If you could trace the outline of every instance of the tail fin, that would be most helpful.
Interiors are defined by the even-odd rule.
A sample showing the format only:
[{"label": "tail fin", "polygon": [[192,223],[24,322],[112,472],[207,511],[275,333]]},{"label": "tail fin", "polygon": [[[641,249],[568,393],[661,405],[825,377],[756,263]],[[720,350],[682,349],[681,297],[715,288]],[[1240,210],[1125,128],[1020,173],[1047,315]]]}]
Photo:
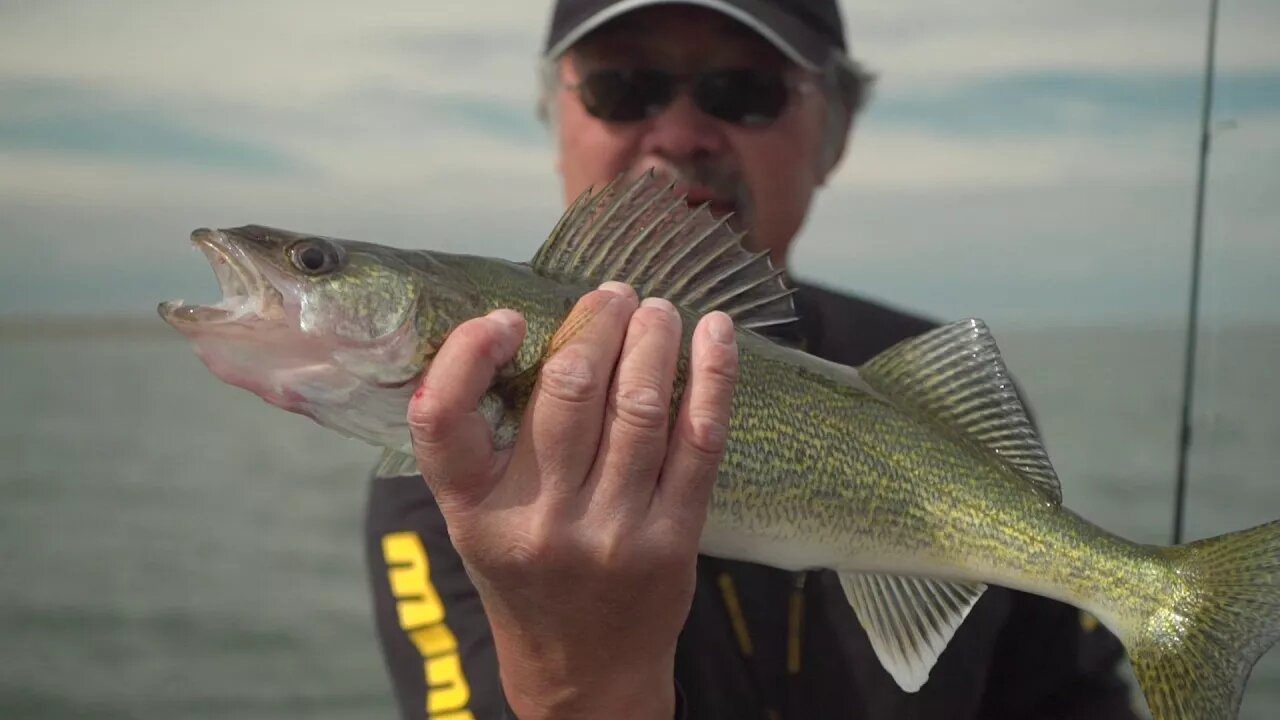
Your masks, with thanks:
[{"label": "tail fin", "polygon": [[1246,682],[1258,658],[1280,638],[1280,520],[1249,529],[1161,550],[1186,583],[1187,593],[1175,598],[1168,612],[1153,617],[1142,636],[1127,640],[1130,659],[1155,720],[1230,720],[1236,718]]}]

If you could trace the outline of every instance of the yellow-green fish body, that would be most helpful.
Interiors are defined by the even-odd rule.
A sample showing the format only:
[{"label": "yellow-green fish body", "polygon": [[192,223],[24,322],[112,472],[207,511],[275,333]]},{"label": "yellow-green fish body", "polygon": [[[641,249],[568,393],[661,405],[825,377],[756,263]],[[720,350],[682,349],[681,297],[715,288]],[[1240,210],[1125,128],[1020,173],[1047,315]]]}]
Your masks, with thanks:
[{"label": "yellow-green fish body", "polygon": [[414,469],[404,412],[415,382],[449,332],[466,320],[505,306],[521,312],[529,323],[525,343],[481,404],[500,446],[512,443],[536,375],[577,298],[606,279],[628,281],[643,296],[667,296],[683,313],[685,338],[673,407],[685,382],[690,334],[700,315],[715,308],[729,313],[738,325],[739,367],[728,446],[715,487],[701,551],[791,569],[825,567],[838,572],[847,597],[886,669],[904,689],[914,692],[989,583],[1059,599],[1091,612],[1123,640],[1154,715],[1160,720],[1234,717],[1250,668],[1280,636],[1280,522],[1173,548],[1137,544],[1105,531],[1063,507],[1059,481],[986,327],[977,319],[953,323],[896,345],[857,369],[833,364],[766,337],[768,328],[794,320],[789,288],[763,255],[747,253],[727,226],[702,209],[692,210],[649,175],[632,182],[617,182],[571,206],[531,263],[405,250],[258,227],[196,231],[195,240],[211,258],[227,299],[213,308],[164,303],[160,314],[187,335],[214,375],[329,427],[385,448],[380,470]]}]

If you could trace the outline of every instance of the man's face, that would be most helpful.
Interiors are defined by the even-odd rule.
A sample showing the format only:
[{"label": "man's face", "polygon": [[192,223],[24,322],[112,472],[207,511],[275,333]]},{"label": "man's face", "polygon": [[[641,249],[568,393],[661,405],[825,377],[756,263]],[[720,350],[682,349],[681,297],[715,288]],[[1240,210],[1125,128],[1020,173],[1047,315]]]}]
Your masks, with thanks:
[{"label": "man's face", "polygon": [[[623,172],[634,177],[651,168],[672,174],[693,205],[709,200],[714,213],[733,212],[754,248],[769,250],[776,265],[784,265],[790,241],[802,226],[814,189],[825,181],[826,169],[819,164],[825,119],[825,100],[817,83],[756,34],[721,14],[685,6],[657,6],[630,13],[597,30],[575,46],[560,62],[562,87],[556,96],[560,155],[558,161],[567,203],[592,186],[598,189]],[[680,87],[673,102],[655,115],[632,122],[609,122],[590,115],[571,88],[593,68],[626,68],[654,68],[685,75],[717,68],[750,68],[785,71],[795,81],[782,116],[764,127],[743,127],[716,118],[697,109],[686,85]]]}]

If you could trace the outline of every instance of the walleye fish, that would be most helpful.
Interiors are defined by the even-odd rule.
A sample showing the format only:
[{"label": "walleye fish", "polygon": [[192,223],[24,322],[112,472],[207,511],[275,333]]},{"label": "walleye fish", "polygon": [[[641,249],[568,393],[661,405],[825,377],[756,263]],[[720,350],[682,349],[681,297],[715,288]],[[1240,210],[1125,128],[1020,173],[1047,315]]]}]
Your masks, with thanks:
[{"label": "walleye fish", "polygon": [[1155,719],[1233,719],[1253,664],[1280,636],[1280,521],[1173,547],[1136,544],[1098,527],[1064,507],[1059,479],[1023,407],[992,335],[979,319],[957,321],[897,344],[858,368],[830,363],[768,337],[769,329],[796,319],[785,276],[704,207],[690,208],[671,186],[650,173],[585,193],[566,211],[531,262],[403,249],[257,226],[195,231],[191,238],[212,264],[225,298],[214,306],[162,302],[159,314],[186,337],[213,375],[326,427],[383,448],[380,471],[415,470],[405,413],[417,380],[452,329],[469,319],[506,306],[527,318],[527,339],[481,403],[499,446],[510,446],[539,369],[575,300],[605,280],[622,280],[645,296],[665,296],[682,312],[685,335],[673,407],[685,385],[691,329],[705,312],[722,309],[735,319],[740,362],[728,447],[714,490],[701,552],[789,569],[832,568],[884,667],[905,691],[916,691],[989,583],[1069,602],[1093,614],[1122,640]]}]

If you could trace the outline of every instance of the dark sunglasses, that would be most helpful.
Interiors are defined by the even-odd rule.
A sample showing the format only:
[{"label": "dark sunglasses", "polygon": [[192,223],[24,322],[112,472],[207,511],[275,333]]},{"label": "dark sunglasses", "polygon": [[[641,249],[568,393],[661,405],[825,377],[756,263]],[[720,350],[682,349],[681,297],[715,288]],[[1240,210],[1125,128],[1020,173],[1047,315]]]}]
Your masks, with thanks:
[{"label": "dark sunglasses", "polygon": [[572,89],[576,91],[585,109],[593,116],[609,122],[635,122],[656,115],[671,103],[679,86],[688,84],[694,104],[703,112],[726,122],[745,127],[760,127],[774,122],[786,108],[792,91],[804,85],[782,73],[746,68],[731,68],[711,70],[689,76],[648,68],[591,69]]}]

